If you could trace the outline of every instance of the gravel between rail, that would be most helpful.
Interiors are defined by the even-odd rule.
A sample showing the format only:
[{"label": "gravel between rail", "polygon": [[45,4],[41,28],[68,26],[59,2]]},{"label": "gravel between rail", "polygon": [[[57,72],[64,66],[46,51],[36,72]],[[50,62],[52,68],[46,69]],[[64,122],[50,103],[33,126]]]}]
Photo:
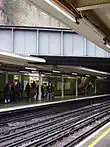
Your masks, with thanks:
[{"label": "gravel between rail", "polygon": [[42,112],[36,113],[38,112],[28,112],[19,116],[12,116],[5,118],[5,117],[1,119],[0,126],[0,147],[14,147],[18,146],[22,147],[33,146],[43,147],[50,146],[58,146],[56,147],[70,146],[75,144],[83,138],[87,136],[88,132],[92,132],[92,130],[96,130],[93,128],[97,128],[103,124],[109,121],[110,117],[110,101],[106,102],[100,103],[88,106],[83,107],[75,110],[71,108],[67,107],[68,108],[62,108],[60,113],[60,111],[56,109],[58,108],[51,109],[52,111],[49,110],[49,109]]}]

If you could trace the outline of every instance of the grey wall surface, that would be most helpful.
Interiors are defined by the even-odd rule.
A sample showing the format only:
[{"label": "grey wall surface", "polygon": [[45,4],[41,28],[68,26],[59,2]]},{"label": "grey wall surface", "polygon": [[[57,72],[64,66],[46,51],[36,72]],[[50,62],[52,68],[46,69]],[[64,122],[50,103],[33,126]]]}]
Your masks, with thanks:
[{"label": "grey wall surface", "polygon": [[0,0],[0,24],[12,25],[21,26],[31,26],[48,27],[55,27],[68,28],[68,26],[63,23],[59,20],[55,18],[51,15],[46,13],[40,8],[39,7],[34,5],[27,0]]},{"label": "grey wall surface", "polygon": [[31,54],[38,55],[44,55],[63,56],[79,56],[98,57],[108,57],[110,56],[109,53],[98,47],[94,44],[86,39],[86,38],[75,33],[70,30],[53,29],[41,28],[28,28],[10,27],[6,29],[6,28],[1,27],[0,30],[0,50],[5,51],[11,52],[24,55],[33,55]]}]

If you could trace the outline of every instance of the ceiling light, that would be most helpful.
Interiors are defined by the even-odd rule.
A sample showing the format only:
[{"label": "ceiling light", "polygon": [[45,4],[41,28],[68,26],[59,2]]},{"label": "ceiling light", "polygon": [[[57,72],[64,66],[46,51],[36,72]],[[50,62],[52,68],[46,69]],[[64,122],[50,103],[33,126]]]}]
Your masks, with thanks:
[{"label": "ceiling light", "polygon": [[50,0],[43,0],[53,7],[58,11],[68,18],[72,21],[76,23],[76,19],[71,15],[69,13],[62,9],[56,4]]},{"label": "ceiling light", "polygon": [[72,75],[79,75],[76,73],[72,73]]},{"label": "ceiling light", "polygon": [[97,75],[97,79],[102,79],[102,77],[98,76]]},{"label": "ceiling light", "polygon": [[21,73],[26,73],[26,71],[18,71]]},{"label": "ceiling light", "polygon": [[45,75],[43,74],[40,76],[45,77]]},{"label": "ceiling light", "polygon": [[39,73],[36,71],[30,71],[33,73]]},{"label": "ceiling light", "polygon": [[34,73],[30,74],[32,73],[28,74],[29,76],[38,77],[40,75],[38,73],[34,74],[36,73],[32,74]]},{"label": "ceiling light", "polygon": [[60,73],[60,71],[55,70],[51,71],[55,73]]},{"label": "ceiling light", "polygon": [[110,45],[108,44],[106,44],[106,47],[110,48]]},{"label": "ceiling light", "polygon": [[104,40],[104,43],[106,47],[110,48],[110,40],[109,40],[106,38],[102,39]]},{"label": "ceiling light", "polygon": [[86,75],[86,77],[90,77],[90,75]]},{"label": "ceiling light", "polygon": [[36,68],[26,67],[25,68],[25,69],[34,71],[38,70]]}]

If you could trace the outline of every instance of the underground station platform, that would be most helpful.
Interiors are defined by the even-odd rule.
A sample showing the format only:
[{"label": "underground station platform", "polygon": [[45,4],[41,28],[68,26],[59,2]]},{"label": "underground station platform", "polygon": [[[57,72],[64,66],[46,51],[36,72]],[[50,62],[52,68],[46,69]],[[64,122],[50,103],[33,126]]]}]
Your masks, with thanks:
[{"label": "underground station platform", "polygon": [[[9,0],[0,0],[0,80],[0,147],[110,147],[110,32],[110,0],[79,0],[75,1],[69,0],[20,0],[20,4],[18,0]],[[21,26],[16,26],[17,23]]]},{"label": "underground station platform", "polygon": [[[73,97],[66,99],[58,99],[58,97],[55,101],[49,102],[43,102],[35,103],[37,102],[29,103],[23,102],[16,104],[17,103],[9,104],[1,104],[0,107],[0,114],[12,113],[15,112],[20,111],[24,111],[30,109],[37,109],[41,108],[50,107],[56,105],[57,107],[57,104],[64,104],[73,102],[74,103],[82,103],[82,104],[82,106],[85,105],[91,105],[93,103],[94,105],[95,101],[98,102],[105,100],[102,98],[106,97],[105,98],[109,96],[110,96],[110,94],[105,94],[103,95],[91,96],[85,97],[71,98]],[[85,104],[83,104],[84,103],[85,101]]]},{"label": "underground station platform", "polygon": [[[84,139],[89,137],[95,132],[101,128],[105,125],[110,121],[110,98],[109,90],[108,88],[110,84],[109,79],[109,72],[99,71],[101,70],[96,70],[82,66],[68,65],[70,62],[65,62],[67,58],[54,61],[52,64],[44,58],[36,57],[24,57],[13,54],[3,52],[2,57],[0,69],[1,71],[1,80],[5,86],[8,82],[13,81],[23,83],[24,87],[29,83],[35,80],[35,91],[30,88],[31,93],[35,95],[28,95],[33,97],[27,97],[25,88],[23,88],[23,97],[21,97],[20,101],[15,100],[14,102],[10,101],[2,101],[2,95],[1,93],[0,114],[0,147],[15,146],[26,146],[24,147],[39,146],[46,147],[50,146],[65,147],[82,145],[92,147],[96,146],[104,139],[108,138],[109,133],[108,126],[98,134],[98,140],[96,135],[92,140],[88,140],[84,143]],[[50,81],[53,86],[52,92],[45,91],[49,85]],[[37,85],[39,85],[37,93],[36,91]],[[42,92],[42,84],[45,90]],[[45,93],[42,100],[42,93]],[[38,93],[38,97],[34,94]],[[24,64],[20,65],[20,62]],[[5,87],[1,87],[2,90]],[[46,95],[48,92],[50,95]],[[54,94],[53,98],[51,94]],[[11,63],[14,61],[14,64]],[[83,61],[86,59],[82,59]]]}]

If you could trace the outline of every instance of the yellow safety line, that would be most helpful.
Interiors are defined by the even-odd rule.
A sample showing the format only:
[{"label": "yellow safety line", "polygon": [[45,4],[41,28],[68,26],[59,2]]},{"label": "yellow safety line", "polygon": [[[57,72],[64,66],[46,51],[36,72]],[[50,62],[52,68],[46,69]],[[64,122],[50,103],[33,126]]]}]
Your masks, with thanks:
[{"label": "yellow safety line", "polygon": [[110,133],[110,128],[107,130],[100,136],[91,144],[87,147],[93,147],[101,140],[108,134]]}]

